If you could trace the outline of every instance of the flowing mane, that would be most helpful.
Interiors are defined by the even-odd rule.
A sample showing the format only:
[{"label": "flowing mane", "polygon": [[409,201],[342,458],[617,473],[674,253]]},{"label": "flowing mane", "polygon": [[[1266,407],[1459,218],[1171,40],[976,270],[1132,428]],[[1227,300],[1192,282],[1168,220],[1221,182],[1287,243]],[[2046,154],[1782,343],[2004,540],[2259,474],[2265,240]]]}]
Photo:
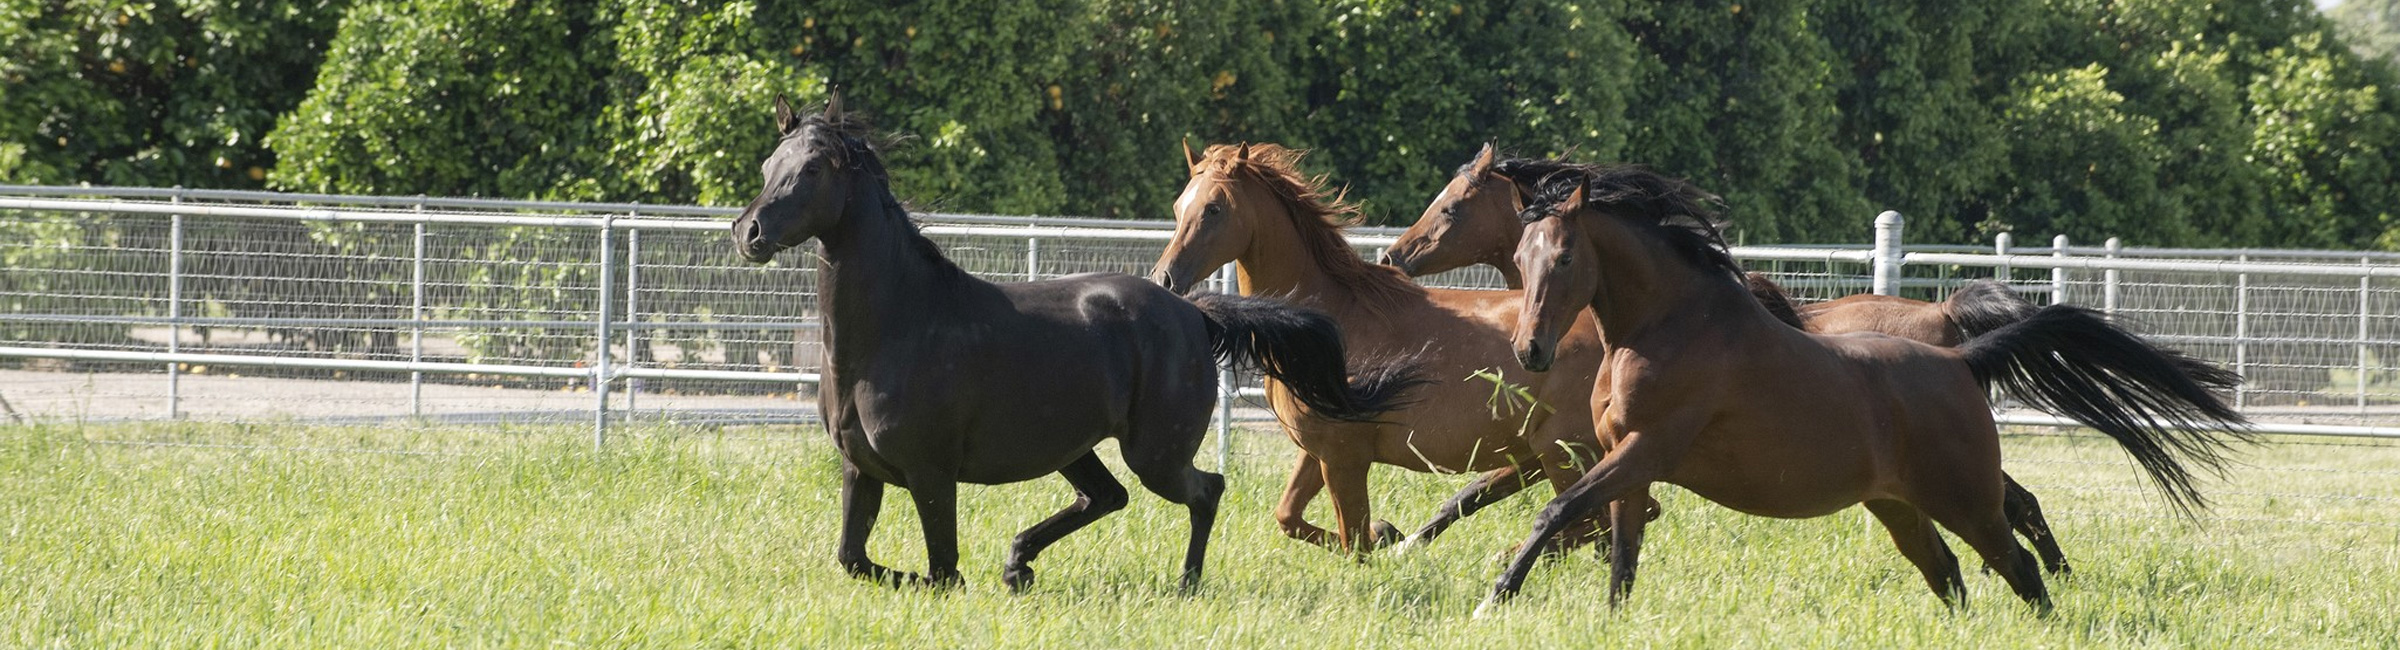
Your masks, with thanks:
[{"label": "flowing mane", "polygon": [[1586,190],[1586,204],[1618,217],[1656,227],[1651,230],[1686,259],[1705,269],[1725,270],[1738,282],[1745,270],[1731,257],[1713,206],[1722,204],[1721,199],[1684,180],[1664,175],[1637,165],[1609,164],[1577,164],[1558,160],[1517,158],[1496,163],[1493,170],[1538,191],[1529,199],[1525,214],[1544,214],[1579,185]]},{"label": "flowing mane", "polygon": [[934,267],[940,275],[950,278],[964,278],[970,276],[942,252],[938,245],[922,234],[912,216],[890,189],[890,174],[880,158],[877,141],[867,120],[857,112],[845,113],[837,118],[829,118],[818,111],[809,111],[783,139],[807,138],[814,149],[835,152],[833,160],[839,166],[851,169],[871,181],[885,215],[900,222],[909,249]]},{"label": "flowing mane", "polygon": [[1370,307],[1400,297],[1423,294],[1423,290],[1395,269],[1365,262],[1343,235],[1343,228],[1359,221],[1358,207],[1326,191],[1323,177],[1307,177],[1296,167],[1307,152],[1269,143],[1246,144],[1247,156],[1242,155],[1244,146],[1219,144],[1209,146],[1193,172],[1214,171],[1259,182],[1283,200],[1291,216],[1291,222],[1319,272],[1366,298],[1363,302]]}]

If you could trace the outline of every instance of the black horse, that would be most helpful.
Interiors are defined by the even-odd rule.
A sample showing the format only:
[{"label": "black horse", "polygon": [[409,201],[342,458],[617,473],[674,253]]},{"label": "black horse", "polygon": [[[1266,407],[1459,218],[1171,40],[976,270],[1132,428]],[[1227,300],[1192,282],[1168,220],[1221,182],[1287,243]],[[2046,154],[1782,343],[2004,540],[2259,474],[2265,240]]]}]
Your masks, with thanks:
[{"label": "black horse", "polygon": [[[798,117],[780,96],[774,105],[781,141],[762,167],[765,188],[733,225],[734,246],[745,259],[764,264],[780,251],[814,239],[820,242],[818,304],[827,363],[820,384],[820,412],[844,459],[840,562],[852,575],[891,584],[957,585],[956,489],[957,483],[1000,484],[1061,473],[1078,493],[1072,505],[1018,535],[1003,569],[1003,583],[1022,590],[1034,579],[1029,563],[1049,544],[1127,504],[1127,493],[1092,449],[1102,438],[1118,438],[1124,462],[1148,490],[1190,509],[1192,529],[1181,580],[1187,589],[1197,584],[1224,479],[1193,466],[1217,391],[1216,359],[1251,365],[1295,389],[1321,417],[1365,419],[1390,409],[1418,379],[1405,360],[1378,365],[1349,380],[1338,330],[1321,314],[1262,299],[1207,295],[1191,302],[1145,280],[1121,274],[1089,274],[1038,282],[996,284],[974,278],[943,256],[916,228],[887,186],[887,175],[862,123],[842,116],[837,96],[821,115]],[[865,550],[887,483],[908,489],[920,513],[930,565],[922,577],[873,564]]]}]

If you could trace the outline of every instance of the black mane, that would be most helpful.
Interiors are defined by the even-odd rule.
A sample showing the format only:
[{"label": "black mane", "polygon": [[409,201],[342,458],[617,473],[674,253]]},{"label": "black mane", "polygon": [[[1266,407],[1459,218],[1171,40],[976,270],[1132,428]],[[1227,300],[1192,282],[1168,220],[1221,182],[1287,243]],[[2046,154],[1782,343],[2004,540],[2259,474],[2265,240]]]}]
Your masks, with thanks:
[{"label": "black mane", "polygon": [[1540,218],[1580,186],[1586,191],[1585,204],[1615,216],[1655,227],[1652,231],[1679,253],[1702,268],[1721,269],[1737,277],[1745,271],[1731,256],[1721,234],[1722,225],[1713,207],[1723,204],[1721,199],[1684,180],[1660,174],[1643,166],[1620,164],[1579,164],[1553,159],[1512,158],[1495,163],[1493,171],[1534,190],[1521,216]]},{"label": "black mane", "polygon": [[866,118],[855,112],[847,112],[836,118],[830,118],[817,110],[805,115],[785,138],[808,137],[814,149],[835,152],[835,162],[841,167],[870,179],[884,212],[901,223],[910,249],[931,263],[947,277],[967,277],[967,273],[944,254],[936,244],[922,234],[910,213],[890,189],[890,175],[880,157],[878,140]]}]

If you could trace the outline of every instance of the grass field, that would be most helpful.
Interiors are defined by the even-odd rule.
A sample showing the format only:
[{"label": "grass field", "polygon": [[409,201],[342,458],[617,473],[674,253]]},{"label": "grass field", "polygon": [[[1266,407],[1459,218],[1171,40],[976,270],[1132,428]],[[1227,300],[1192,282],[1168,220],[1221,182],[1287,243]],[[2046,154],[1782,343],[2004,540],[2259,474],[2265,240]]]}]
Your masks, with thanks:
[{"label": "grass field", "polygon": [[[834,562],[836,458],[815,431],[641,427],[595,454],[580,430],[331,428],[290,425],[43,425],[0,427],[0,647],[1098,647],[1517,648],[1609,646],[1750,647],[2392,647],[2400,636],[2400,446],[2321,440],[2257,447],[2230,480],[2205,485],[2221,504],[2207,522],[2177,521],[2114,447],[2091,435],[2011,435],[2009,469],[2042,496],[2078,573],[2052,585],[2056,615],[2037,619],[1994,577],[1970,572],[1968,609],[1945,610],[1860,509],[1804,522],[1744,517],[1672,488],[1660,490],[1667,513],[1651,526],[1635,600],[1619,612],[1604,606],[1605,565],[1587,552],[1543,564],[1522,596],[1489,620],[1468,619],[1497,569],[1491,557],[1523,535],[1538,498],[1497,505],[1416,554],[1357,562],[1281,538],[1267,515],[1285,472],[1288,444],[1275,435],[1242,435],[1203,591],[1179,596],[1173,573],[1187,529],[1184,511],[1136,488],[1133,506],[1060,543],[1035,565],[1041,580],[1029,594],[1009,595],[996,580],[1007,540],[1070,499],[1062,479],[962,490],[963,591],[889,590],[846,578]],[[1378,513],[1409,528],[1462,480],[1378,469]],[[888,498],[873,551],[883,564],[922,569],[920,535],[904,494]]]}]

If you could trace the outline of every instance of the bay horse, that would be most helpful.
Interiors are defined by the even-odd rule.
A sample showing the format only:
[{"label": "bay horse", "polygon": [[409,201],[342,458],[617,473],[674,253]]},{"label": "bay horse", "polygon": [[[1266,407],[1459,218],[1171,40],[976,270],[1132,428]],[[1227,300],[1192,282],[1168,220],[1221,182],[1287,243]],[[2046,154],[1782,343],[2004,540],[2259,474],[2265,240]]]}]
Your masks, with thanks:
[{"label": "bay horse", "polygon": [[[1367,263],[1348,245],[1337,222],[1355,217],[1356,208],[1324,193],[1321,179],[1307,178],[1296,169],[1303,152],[1273,144],[1210,145],[1200,157],[1184,149],[1190,179],[1174,206],[1178,229],[1151,272],[1151,279],[1176,292],[1190,291],[1213,269],[1234,262],[1242,294],[1282,296],[1323,311],[1341,324],[1342,336],[1354,358],[1418,354],[1426,376],[1437,381],[1415,392],[1413,403],[1368,422],[1305,417],[1312,407],[1294,401],[1289,388],[1268,382],[1269,403],[1283,418],[1284,429],[1301,451],[1274,515],[1286,536],[1361,554],[1401,540],[1396,528],[1371,516],[1367,477],[1374,462],[1425,472],[1486,472],[1442,507],[1441,514],[1408,541],[1428,541],[1454,520],[1521,489],[1524,480],[1545,476],[1561,489],[1578,474],[1576,457],[1596,458],[1586,400],[1598,371],[1599,337],[1588,318],[1563,333],[1555,371],[1531,374],[1515,367],[1509,343],[1522,293],[1511,291],[1425,289],[1393,269]],[[1501,381],[1522,388],[1545,408],[1506,409],[1491,405],[1496,386],[1469,377],[1483,370],[1499,374]],[[1307,521],[1305,508],[1320,490],[1330,493],[1337,524],[1331,533]],[[1569,538],[1571,545],[1597,536],[1588,526]]]},{"label": "bay horse", "polygon": [[[1522,286],[1515,255],[1524,226],[1518,215],[1538,175],[1525,170],[1543,171],[1544,161],[1530,158],[1500,158],[1493,144],[1485,143],[1471,161],[1461,166],[1414,223],[1383,255],[1383,262],[1413,276],[1424,276],[1482,263],[1496,267],[1514,289]],[[1824,302],[1796,305],[1785,290],[1762,273],[1743,272],[1744,287],[1778,320],[1819,335],[1872,331],[1948,348],[2031,315],[2035,309],[2004,284],[1987,280],[1969,282],[1940,303],[1873,294],[1858,294]],[[2032,544],[2046,571],[2062,575],[2072,571],[2033,493],[2004,473],[2008,517],[2014,529]]]},{"label": "bay horse", "polygon": [[[1077,492],[1072,504],[1017,536],[1005,562],[1001,580],[1012,589],[1026,589],[1035,577],[1029,563],[1056,540],[1128,504],[1127,493],[1092,448],[1105,437],[1119,440],[1124,463],[1152,493],[1188,507],[1192,528],[1181,576],[1187,591],[1197,584],[1225,480],[1191,464],[1203,438],[1217,388],[1217,359],[1250,364],[1287,386],[1313,413],[1335,420],[1366,420],[1394,406],[1413,381],[1403,362],[1363,370],[1352,383],[1337,326],[1322,315],[1267,300],[1213,295],[1188,301],[1140,278],[1118,274],[1087,274],[1036,282],[995,284],[968,275],[920,233],[888,188],[887,174],[862,122],[842,115],[837,95],[822,113],[799,118],[780,95],[774,105],[780,140],[762,167],[764,189],[731,226],[734,248],[755,264],[812,240],[819,241],[817,306],[827,361],[821,373],[820,413],[843,458],[839,562],[851,575],[884,583],[950,587],[963,583],[957,569],[957,483],[998,484],[1061,474]],[[930,566],[922,576],[875,565],[865,550],[887,484],[907,488],[919,513]]]},{"label": "bay horse", "polygon": [[[1863,502],[1941,600],[1962,605],[1965,584],[1936,524],[1958,535],[2033,608],[2047,613],[2050,600],[2033,556],[2015,543],[2004,513],[1998,437],[1984,389],[1987,383],[2105,433],[2133,456],[2174,506],[2188,515],[2205,506],[2185,461],[2222,471],[2228,440],[2206,432],[2217,428],[2247,440],[2244,419],[2212,392],[2239,384],[2239,376],[2179,352],[2155,347],[2084,308],[2057,304],[1952,349],[1880,334],[1818,335],[1777,323],[1745,289],[1708,208],[1715,198],[1690,184],[1637,167],[1552,163],[1525,215],[1529,221],[1516,257],[1529,285],[1514,340],[1520,362],[1530,370],[1549,367],[1559,335],[1588,310],[1603,324],[1611,380],[1594,424],[1610,451],[1570,488],[1540,510],[1530,535],[1494,585],[1478,615],[1517,593],[1552,536],[1599,506],[1663,480],[1746,514],[1791,518],[1820,517]],[[1615,509],[1609,603],[1619,604],[1632,587],[1644,519]]]}]

